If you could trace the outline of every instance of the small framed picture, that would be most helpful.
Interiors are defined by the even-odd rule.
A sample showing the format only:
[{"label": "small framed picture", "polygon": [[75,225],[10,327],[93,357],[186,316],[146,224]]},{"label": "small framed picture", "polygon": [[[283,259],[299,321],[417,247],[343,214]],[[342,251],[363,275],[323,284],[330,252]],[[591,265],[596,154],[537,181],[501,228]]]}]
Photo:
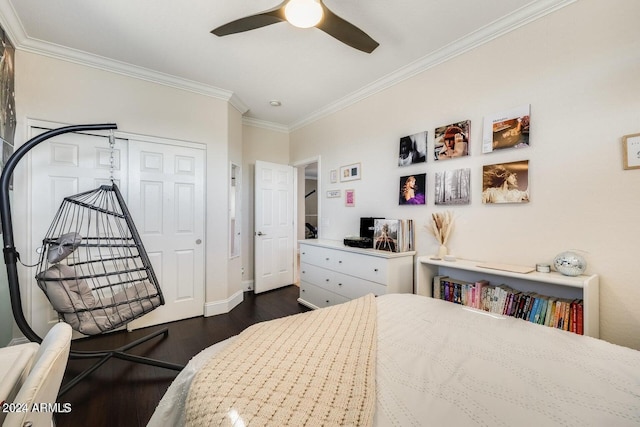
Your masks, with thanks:
[{"label": "small framed picture", "polygon": [[640,169],[640,133],[627,135],[623,137],[623,156],[624,162],[623,166],[625,170],[632,169]]},{"label": "small framed picture", "polygon": [[361,179],[361,164],[359,163],[343,166],[340,169],[340,180],[341,182],[357,180]]},{"label": "small framed picture", "polygon": [[337,189],[335,190],[327,190],[326,195],[327,198],[339,198],[341,195],[341,190]]},{"label": "small framed picture", "polygon": [[334,169],[330,171],[330,182],[333,183],[337,183],[337,171],[338,170]]},{"label": "small framed picture", "polygon": [[347,189],[349,190],[345,190],[345,206],[350,207],[354,207],[355,205],[355,190],[353,189]]}]

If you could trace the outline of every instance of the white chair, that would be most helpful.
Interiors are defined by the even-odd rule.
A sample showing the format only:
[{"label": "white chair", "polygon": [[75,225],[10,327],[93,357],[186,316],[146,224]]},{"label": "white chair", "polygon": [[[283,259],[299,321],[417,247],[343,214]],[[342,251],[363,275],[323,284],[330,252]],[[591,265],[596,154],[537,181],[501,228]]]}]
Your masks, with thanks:
[{"label": "white chair", "polygon": [[[22,409],[8,413],[2,427],[43,427],[53,425],[53,414],[51,406],[55,404],[67,364],[70,348],[72,333],[72,328],[66,323],[57,323],[46,335],[34,357],[32,368],[13,401],[13,407]],[[38,404],[38,409],[45,409],[45,411],[32,411],[34,404]]]}]

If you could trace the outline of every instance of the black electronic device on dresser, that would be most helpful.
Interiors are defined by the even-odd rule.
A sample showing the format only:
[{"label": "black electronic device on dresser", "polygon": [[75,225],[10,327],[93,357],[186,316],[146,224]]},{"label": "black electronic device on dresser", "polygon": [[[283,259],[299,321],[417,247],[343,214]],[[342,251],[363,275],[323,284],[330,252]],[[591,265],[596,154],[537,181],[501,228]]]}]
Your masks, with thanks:
[{"label": "black electronic device on dresser", "polygon": [[360,217],[360,237],[346,237],[343,242],[345,246],[355,247],[362,248],[373,248],[374,223],[376,219],[384,219],[379,217]]}]

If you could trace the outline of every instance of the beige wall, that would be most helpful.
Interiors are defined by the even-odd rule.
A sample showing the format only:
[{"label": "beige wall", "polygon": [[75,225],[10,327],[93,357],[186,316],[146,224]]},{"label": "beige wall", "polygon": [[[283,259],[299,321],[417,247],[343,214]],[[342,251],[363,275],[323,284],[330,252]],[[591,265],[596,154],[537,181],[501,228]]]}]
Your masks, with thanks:
[{"label": "beige wall", "polygon": [[[227,299],[240,288],[240,277],[229,264],[228,245],[212,244],[228,234],[228,168],[230,159],[242,163],[241,145],[242,141],[241,115],[225,101],[121,75],[21,51],[16,51],[16,88],[17,124],[16,141],[24,142],[27,119],[37,119],[70,124],[116,122],[120,131],[202,143],[207,146],[207,162],[206,241],[206,285],[205,300],[210,303]],[[19,209],[26,182],[25,162],[21,162],[16,171],[15,209]],[[15,229],[19,232],[27,229],[22,216],[16,219]],[[16,237],[17,243],[26,241],[24,234]]]},{"label": "beige wall", "polygon": [[[589,273],[601,275],[600,305],[601,337],[612,342],[640,349],[639,275],[640,229],[638,225],[640,170],[622,170],[621,136],[640,132],[640,32],[637,19],[640,14],[640,2],[633,0],[581,0],[545,17],[298,130],[291,133],[291,162],[322,155],[321,189],[356,189],[356,207],[345,208],[343,199],[322,199],[321,237],[339,239],[349,234],[358,234],[360,216],[415,219],[418,256],[436,253],[436,242],[423,228],[430,213],[447,209],[433,204],[434,172],[459,168],[471,168],[472,201],[469,206],[451,207],[456,217],[456,226],[449,245],[454,254],[463,258],[526,265],[549,261],[563,249],[585,250]],[[431,154],[427,163],[403,168],[397,167],[398,143],[400,137],[425,130],[429,132],[428,146],[432,151],[434,127],[466,119],[471,119],[471,157],[435,162]],[[529,159],[531,203],[521,205],[483,205],[480,198],[482,165]],[[531,147],[481,155],[481,131],[484,115],[531,103]],[[398,206],[397,196],[399,176],[427,172],[427,206]],[[354,162],[362,162],[362,180],[341,184],[329,184],[329,171]]]},{"label": "beige wall", "polygon": [[255,161],[259,160],[274,163],[289,164],[289,134],[260,127],[245,125],[242,132],[243,136],[243,149],[242,153],[243,163],[242,179],[243,183],[242,200],[243,235],[242,242],[242,255],[244,272],[243,279],[245,290],[253,289],[254,255],[254,228],[253,224],[254,214],[254,183]]}]

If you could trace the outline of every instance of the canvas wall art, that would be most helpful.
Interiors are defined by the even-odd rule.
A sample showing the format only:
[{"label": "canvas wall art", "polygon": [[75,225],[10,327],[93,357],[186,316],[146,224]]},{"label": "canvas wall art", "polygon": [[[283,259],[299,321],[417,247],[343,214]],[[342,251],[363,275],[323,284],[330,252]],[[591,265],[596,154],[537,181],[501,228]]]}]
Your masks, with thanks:
[{"label": "canvas wall art", "polygon": [[439,127],[435,129],[434,138],[434,156],[435,160],[443,160],[461,157],[469,155],[469,147],[470,143],[469,139],[471,123],[469,120],[459,122]]},{"label": "canvas wall art", "polygon": [[[14,75],[14,60],[15,50],[7,35],[4,30],[0,28],[1,53],[0,62],[0,143],[2,146],[2,156],[0,159],[0,171],[2,171],[9,158],[14,153],[14,138],[16,125],[15,102]],[[10,180],[9,189],[13,189],[13,175]]]},{"label": "canvas wall art", "polygon": [[435,175],[435,205],[465,205],[470,203],[470,182],[471,168],[465,168],[438,172]]},{"label": "canvas wall art", "polygon": [[418,133],[400,138],[398,164],[400,166],[407,166],[412,164],[421,163],[426,161],[427,143],[427,131]]},{"label": "canvas wall art", "polygon": [[520,161],[507,163],[488,165],[483,166],[483,185],[482,202],[486,204],[503,203],[524,203],[529,202],[529,160]]},{"label": "canvas wall art", "polygon": [[384,250],[392,252],[398,252],[398,232],[399,220],[374,219],[374,232],[373,241],[374,249],[380,250]]},{"label": "canvas wall art", "polygon": [[400,177],[399,198],[399,205],[426,205],[426,174],[417,174]]},{"label": "canvas wall art", "polygon": [[521,148],[528,147],[530,143],[529,139],[530,119],[530,105],[529,104],[491,115],[484,118],[483,129],[483,153],[489,153],[498,150],[510,148]]}]

